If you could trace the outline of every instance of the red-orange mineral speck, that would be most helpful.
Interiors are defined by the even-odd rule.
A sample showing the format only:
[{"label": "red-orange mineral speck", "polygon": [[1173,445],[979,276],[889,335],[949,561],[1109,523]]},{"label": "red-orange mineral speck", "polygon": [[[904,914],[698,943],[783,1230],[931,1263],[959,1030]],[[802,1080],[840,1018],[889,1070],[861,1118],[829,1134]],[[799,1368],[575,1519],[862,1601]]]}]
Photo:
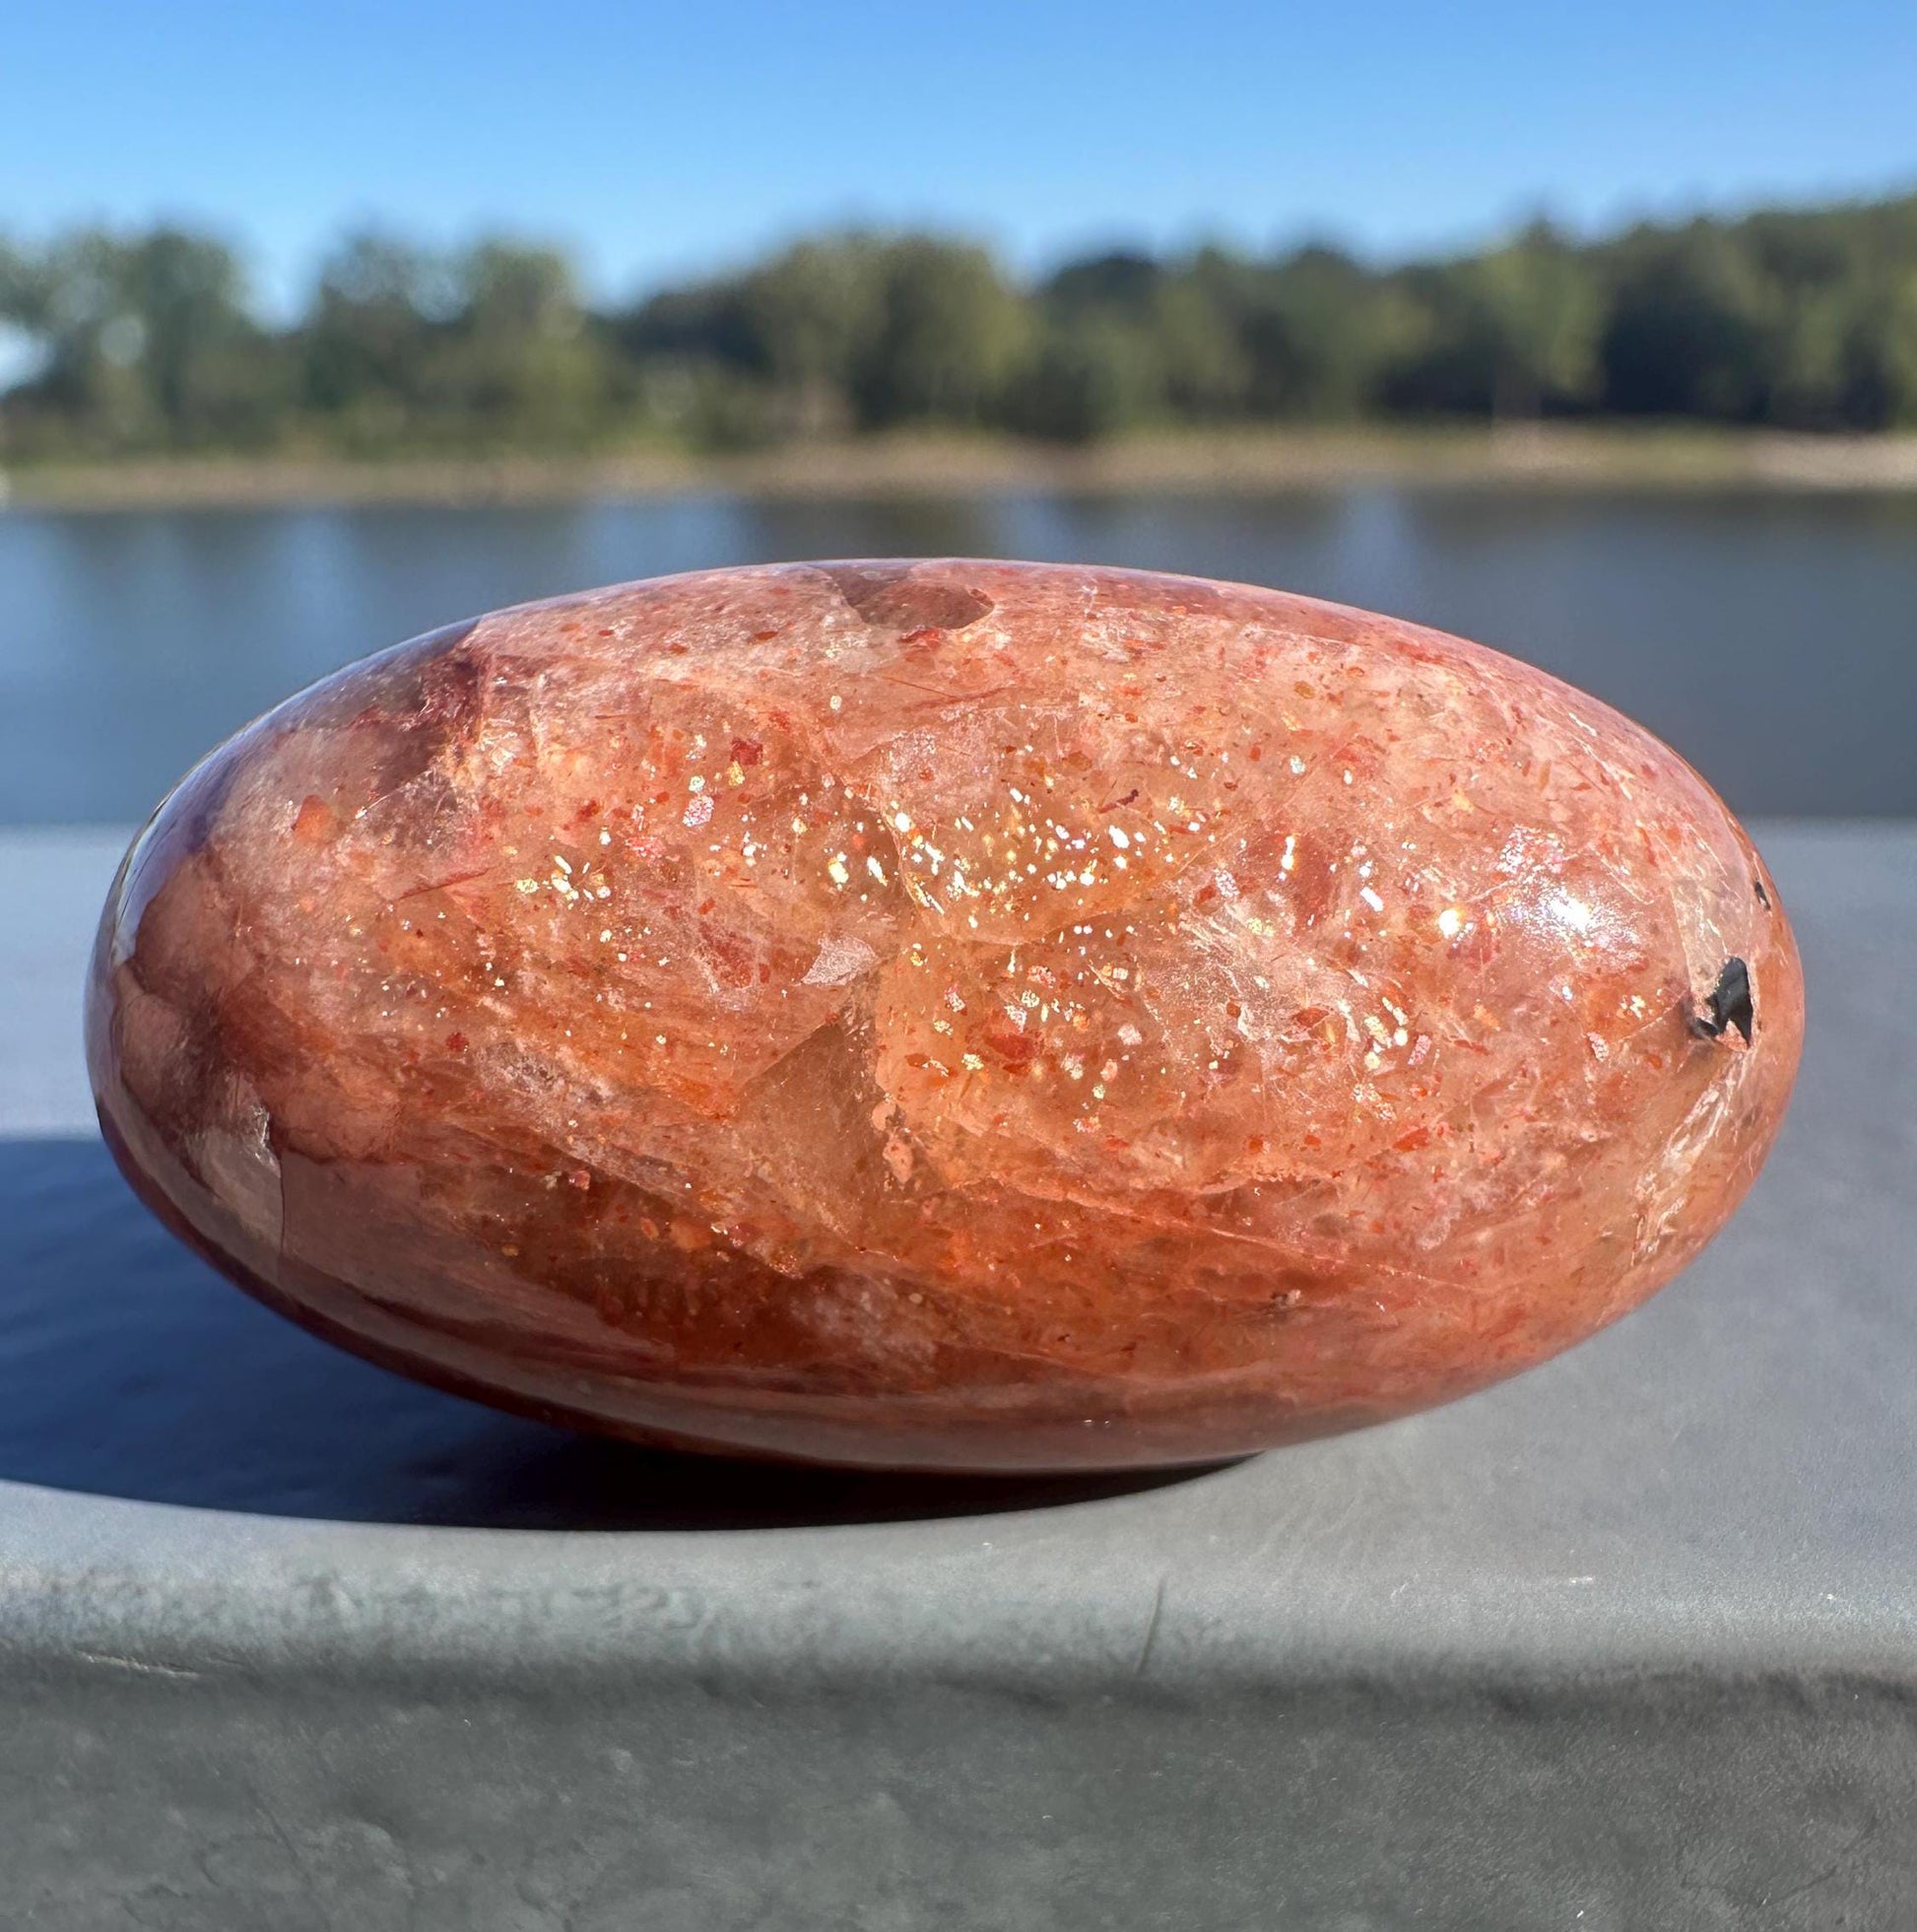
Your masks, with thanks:
[{"label": "red-orange mineral speck", "polygon": [[1747,1190],[1776,1134],[1800,1053],[1803,988],[1778,892],[1739,825],[1673,752],[1596,700],[1499,654],[1395,621],[1259,589],[1092,568],[945,561],[790,566],[686,575],[497,614],[355,665],[255,724],[188,776],[134,846],[104,914],[91,994],[90,1053],[103,1126],[129,1176],[166,1221],[276,1307],[372,1358],[504,1405],[613,1432],[771,1456],[925,1468],[1059,1468],[1209,1460],[1424,1407],[1541,1361],[1634,1306],[1697,1253]]}]

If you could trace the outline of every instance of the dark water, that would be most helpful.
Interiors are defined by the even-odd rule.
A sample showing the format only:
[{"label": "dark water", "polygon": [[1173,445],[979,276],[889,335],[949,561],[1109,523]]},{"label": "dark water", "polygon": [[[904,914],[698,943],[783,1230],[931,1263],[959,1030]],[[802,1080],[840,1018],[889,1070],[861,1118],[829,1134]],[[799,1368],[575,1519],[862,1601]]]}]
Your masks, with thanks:
[{"label": "dark water", "polygon": [[1917,814],[1917,497],[1741,493],[1718,496],[1370,488],[1274,497],[1007,498],[983,500],[771,502],[713,498],[659,503],[0,515],[0,824],[120,821],[140,816],[197,755],[284,695],[353,657],[465,614],[597,583],[711,565],[795,558],[913,554],[995,555],[1147,566],[1278,585],[1410,616],[1527,656],[1637,716],[1684,752],[1744,814]]}]

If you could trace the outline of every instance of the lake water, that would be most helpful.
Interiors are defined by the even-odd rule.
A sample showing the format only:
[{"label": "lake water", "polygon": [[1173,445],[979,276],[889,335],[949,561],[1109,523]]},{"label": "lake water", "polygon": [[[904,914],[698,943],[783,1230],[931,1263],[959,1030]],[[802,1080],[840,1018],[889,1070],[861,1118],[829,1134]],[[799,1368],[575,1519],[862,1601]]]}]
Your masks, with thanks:
[{"label": "lake water", "polygon": [[1409,616],[1511,650],[1602,696],[1679,747],[1743,814],[1917,815],[1917,498],[1868,495],[1578,493],[1370,488],[1275,496],[1000,497],[973,500],[766,501],[722,498],[498,507],[398,507],[0,514],[0,824],[115,822],[139,817],[201,752],[291,691],[367,651],[481,609],[610,581],[713,565],[811,557],[933,554],[1025,557],[1159,567],[1281,586]]}]

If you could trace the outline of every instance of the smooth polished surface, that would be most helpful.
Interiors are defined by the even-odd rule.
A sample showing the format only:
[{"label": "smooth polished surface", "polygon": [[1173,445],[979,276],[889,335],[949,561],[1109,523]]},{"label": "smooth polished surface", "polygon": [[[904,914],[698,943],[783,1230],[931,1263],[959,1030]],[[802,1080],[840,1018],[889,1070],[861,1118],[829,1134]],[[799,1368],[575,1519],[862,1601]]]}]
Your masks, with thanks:
[{"label": "smooth polished surface", "polygon": [[1776,1132],[1798,1060],[1803,997],[1789,925],[1751,842],[1689,767],[1636,726],[1514,660],[1395,621],[1242,586],[1106,570],[951,561],[771,567],[657,580],[499,614],[398,647],[285,704],[195,770],[136,846],[102,923],[89,1039],[106,1136],[155,1207],[265,1298],[335,1339],[452,1386],[617,1433],[825,1461],[956,1469],[1090,1468],[1208,1461],[1425,1407],[1541,1361],[1631,1308],[1693,1256],[1747,1190]]},{"label": "smooth polished surface", "polygon": [[[618,1535],[409,1528],[448,1506],[432,1433],[470,1475],[456,1520],[601,1524],[603,1496],[546,1432],[368,1369],[260,1315],[125,1209],[39,1187],[50,1164],[102,1176],[101,1155],[76,1141],[16,1146],[3,1208],[38,1257],[0,1269],[0,1824],[11,1910],[34,1929],[401,1927],[413,1932],[785,1932],[834,1923],[902,1932],[1105,1932],[1117,1925],[1225,1932],[1266,1924],[1386,1929],[1809,1932],[1917,1920],[1917,1853],[1902,1824],[1917,1803],[1917,1326],[1909,1319],[1917,1233],[1917,830],[1760,828],[1818,985],[1805,1077],[1774,1160],[1727,1233],[1650,1308],[1534,1373],[1441,1411],[1122,1497],[988,1516],[949,1514],[950,1486],[927,1484],[921,1521],[830,1523],[844,1478],[815,1474],[813,1528],[734,1530],[757,1471],[701,1495],[707,1461],[647,1463],[652,1530]],[[34,881],[39,951],[78,969],[123,835],[64,844],[57,868],[0,836],[0,899]],[[39,1034],[0,1057],[0,1138],[20,1091],[60,1092],[67,1133],[88,1126],[75,1041]],[[231,1501],[247,1492],[250,1515],[120,1500]],[[283,1519],[363,1513],[385,1500],[386,1524]]]}]

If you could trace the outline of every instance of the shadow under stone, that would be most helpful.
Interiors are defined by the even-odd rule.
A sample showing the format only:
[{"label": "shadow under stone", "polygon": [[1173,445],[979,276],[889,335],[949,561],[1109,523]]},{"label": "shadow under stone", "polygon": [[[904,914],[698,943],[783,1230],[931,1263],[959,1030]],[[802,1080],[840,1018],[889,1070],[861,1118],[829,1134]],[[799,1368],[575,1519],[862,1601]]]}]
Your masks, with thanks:
[{"label": "shadow under stone", "polygon": [[1065,1477],[946,1478],[794,1468],[641,1449],[544,1427],[425,1387],[334,1349],[258,1305],[173,1240],[139,1205],[97,1141],[0,1141],[0,1478],[102,1496],[293,1517],[488,1527],[620,1529],[797,1527],[987,1513],[1086,1501],[1189,1479],[1203,1471]]}]

